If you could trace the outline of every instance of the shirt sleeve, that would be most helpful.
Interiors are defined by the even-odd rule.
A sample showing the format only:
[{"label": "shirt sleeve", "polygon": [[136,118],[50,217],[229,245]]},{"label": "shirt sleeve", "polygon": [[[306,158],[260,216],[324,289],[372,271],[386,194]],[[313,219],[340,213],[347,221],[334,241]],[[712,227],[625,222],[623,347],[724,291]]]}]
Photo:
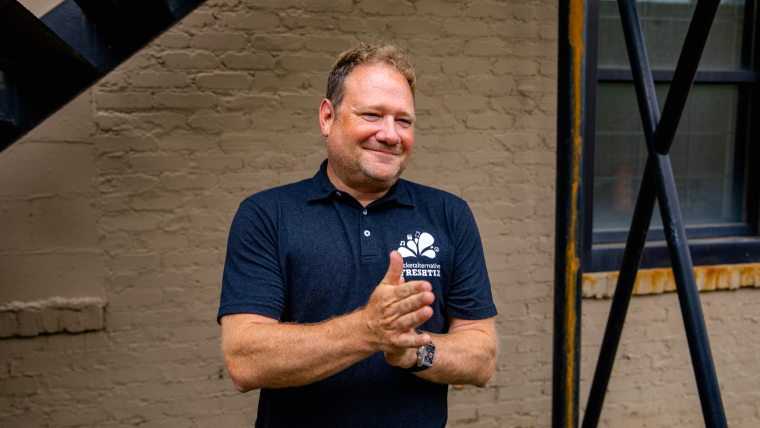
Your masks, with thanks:
[{"label": "shirt sleeve", "polygon": [[[251,197],[242,202],[234,218],[229,235],[223,277],[219,311],[217,317],[218,323],[223,315],[238,313],[249,313],[261,315],[275,319],[279,319],[284,309],[285,295],[285,287],[279,263],[276,203],[259,204]],[[263,210],[261,206],[267,206],[269,210]]]},{"label": "shirt sleeve", "polygon": [[453,227],[455,244],[455,256],[453,267],[452,279],[446,303],[447,315],[468,320],[475,320],[489,318],[495,316],[497,312],[493,301],[490,282],[487,271],[481,239],[474,217],[468,205],[462,200],[462,207],[459,213],[453,217],[455,223]]}]

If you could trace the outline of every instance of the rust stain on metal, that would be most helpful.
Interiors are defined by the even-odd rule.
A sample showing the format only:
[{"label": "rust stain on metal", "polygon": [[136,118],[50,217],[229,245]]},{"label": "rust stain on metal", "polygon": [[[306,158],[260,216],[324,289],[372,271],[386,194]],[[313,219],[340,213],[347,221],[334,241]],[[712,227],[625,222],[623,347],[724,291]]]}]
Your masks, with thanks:
[{"label": "rust stain on metal", "polygon": [[[760,263],[701,266],[694,267],[694,273],[697,285],[698,291],[734,290],[745,287],[760,288]],[[633,295],[644,295],[657,294],[676,291],[676,284],[671,268],[645,269],[639,271],[633,290]],[[601,272],[583,274],[583,296],[601,298],[612,297],[618,277],[618,272]]]},{"label": "rust stain on metal", "polygon": [[575,295],[576,277],[580,267],[580,262],[576,245],[578,221],[578,195],[580,183],[580,166],[582,151],[581,120],[582,104],[582,78],[584,47],[583,37],[585,14],[585,5],[584,0],[570,0],[569,10],[568,37],[572,52],[572,84],[571,97],[573,117],[572,130],[572,174],[570,220],[568,242],[566,250],[566,276],[565,281],[566,291],[565,323],[567,327],[564,343],[564,351],[567,363],[565,401],[567,407],[565,413],[566,417],[565,426],[569,427],[574,426],[576,419],[573,396],[574,391],[578,385],[574,385],[575,359],[575,349],[574,345],[577,334],[576,328]]}]

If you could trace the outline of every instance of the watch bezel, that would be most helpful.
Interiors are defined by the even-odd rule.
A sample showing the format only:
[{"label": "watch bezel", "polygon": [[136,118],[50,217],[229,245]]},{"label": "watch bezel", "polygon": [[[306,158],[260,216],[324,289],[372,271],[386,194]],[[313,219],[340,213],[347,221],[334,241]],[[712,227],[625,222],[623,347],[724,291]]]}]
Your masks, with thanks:
[{"label": "watch bezel", "polygon": [[418,348],[417,353],[417,367],[424,367],[428,368],[433,367],[435,354],[435,346],[431,341],[429,344]]}]

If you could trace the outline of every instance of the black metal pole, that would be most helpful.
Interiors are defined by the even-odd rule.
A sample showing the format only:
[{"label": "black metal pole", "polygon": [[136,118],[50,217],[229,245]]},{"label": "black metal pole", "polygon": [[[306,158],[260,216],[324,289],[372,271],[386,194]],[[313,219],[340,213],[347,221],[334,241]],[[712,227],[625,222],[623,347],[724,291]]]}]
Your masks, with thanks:
[{"label": "black metal pole", "polygon": [[675,71],[672,82],[663,108],[661,121],[658,125],[654,136],[653,145],[656,151],[661,154],[667,154],[671,146],[697,72],[699,63],[721,0],[701,0],[697,3]]},{"label": "black metal pole", "polygon": [[621,269],[610,309],[609,315],[583,419],[582,428],[597,428],[606,392],[625,321],[637,274],[643,254],[652,215],[656,201],[655,185],[650,166],[647,164],[638,196],[630,230],[622,260]]},{"label": "black metal pole", "polygon": [[583,129],[583,78],[585,62],[585,7],[584,0],[561,0],[559,4],[559,53],[558,76],[557,152],[555,252],[554,331],[552,412],[552,428],[575,428],[578,424],[580,355],[582,267],[581,258],[583,250],[583,196],[582,169],[584,134]]},{"label": "black metal pole", "polygon": [[[582,428],[593,428],[597,427],[627,312],[635,281],[642,257],[656,199],[655,183],[650,162],[648,162],[643,176],[625,249],[619,275],[591,388],[583,421]],[[643,37],[629,37],[626,32],[626,42],[631,62],[637,64],[632,67],[635,79],[642,77],[635,74],[645,69],[649,74],[649,79],[643,80],[644,84],[636,87],[640,113],[646,141],[652,142],[660,117],[654,84]],[[621,17],[625,26],[635,27],[635,32],[643,35],[635,2],[618,1]],[[636,56],[630,53],[636,51]]]},{"label": "black metal pole", "polygon": [[[668,198],[658,198],[670,256],[689,347],[704,419],[707,427],[728,427],[708,338],[684,227],[681,221],[681,213],[669,158],[665,155],[667,162],[662,164],[664,168],[658,171],[658,194],[663,194],[661,181],[669,187]],[[686,103],[709,32],[721,0],[699,0],[687,34],[687,41],[684,45],[663,112],[663,118],[656,131],[654,140],[648,148],[650,159],[656,152],[667,154],[678,126],[683,109]]]},{"label": "black metal pole", "polygon": [[643,123],[650,157],[640,191],[617,285],[583,424],[584,428],[597,427],[605,393],[645,242],[654,203],[654,187],[659,193],[660,206],[681,307],[706,425],[710,427],[726,427],[726,422],[693,272],[693,268],[682,222],[671,166],[667,155],[690,91],[702,52],[720,0],[699,0],[691,23],[664,108],[662,122],[659,121],[656,96],[635,2],[618,0]]},{"label": "black metal pole", "polygon": [[690,351],[706,428],[726,428],[727,424],[705,324],[684,227],[682,221],[672,169],[668,156],[655,154],[653,148],[649,148],[650,157],[656,157],[656,176],[659,205],[662,216],[678,296]]}]

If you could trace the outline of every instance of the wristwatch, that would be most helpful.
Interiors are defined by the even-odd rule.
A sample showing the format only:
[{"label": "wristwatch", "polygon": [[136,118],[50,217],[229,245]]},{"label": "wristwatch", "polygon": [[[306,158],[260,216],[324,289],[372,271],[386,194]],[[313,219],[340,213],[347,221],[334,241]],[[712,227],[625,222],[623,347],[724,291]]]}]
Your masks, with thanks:
[{"label": "wristwatch", "polygon": [[428,344],[417,349],[417,358],[416,365],[411,367],[405,370],[412,372],[417,372],[425,370],[433,366],[435,353],[435,346],[432,341]]}]

